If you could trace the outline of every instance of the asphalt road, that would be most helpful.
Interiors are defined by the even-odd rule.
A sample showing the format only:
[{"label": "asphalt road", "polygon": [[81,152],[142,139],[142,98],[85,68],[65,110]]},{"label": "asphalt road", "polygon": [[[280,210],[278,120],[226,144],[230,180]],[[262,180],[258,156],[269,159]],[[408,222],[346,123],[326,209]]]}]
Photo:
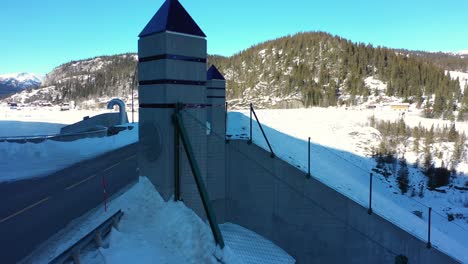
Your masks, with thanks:
[{"label": "asphalt road", "polygon": [[84,214],[91,209],[103,203],[102,177],[106,177],[106,187],[107,197],[111,196],[138,178],[137,165],[137,144],[133,144],[123,148],[110,152],[90,160],[84,161],[45,177],[8,183],[0,183],[0,264],[15,263],[28,255],[37,246],[64,227],[72,220]]}]

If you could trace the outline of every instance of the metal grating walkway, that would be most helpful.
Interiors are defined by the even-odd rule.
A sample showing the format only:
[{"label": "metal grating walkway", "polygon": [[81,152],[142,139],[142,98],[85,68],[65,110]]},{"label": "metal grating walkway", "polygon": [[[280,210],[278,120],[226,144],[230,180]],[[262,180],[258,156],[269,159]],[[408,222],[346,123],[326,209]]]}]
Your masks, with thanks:
[{"label": "metal grating walkway", "polygon": [[230,223],[219,225],[226,244],[237,257],[244,263],[248,264],[255,263],[276,264],[276,263],[280,264],[295,263],[295,260],[290,255],[270,241],[252,231],[235,224]]}]

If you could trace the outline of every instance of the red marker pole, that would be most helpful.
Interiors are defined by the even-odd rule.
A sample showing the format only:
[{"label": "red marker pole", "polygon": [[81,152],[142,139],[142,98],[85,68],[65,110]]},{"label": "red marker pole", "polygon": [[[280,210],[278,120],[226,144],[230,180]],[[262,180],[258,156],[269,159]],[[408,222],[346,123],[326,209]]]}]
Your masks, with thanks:
[{"label": "red marker pole", "polygon": [[106,187],[106,183],[105,176],[103,176],[102,181],[103,190],[104,200],[104,204],[105,212],[107,212],[107,198]]}]

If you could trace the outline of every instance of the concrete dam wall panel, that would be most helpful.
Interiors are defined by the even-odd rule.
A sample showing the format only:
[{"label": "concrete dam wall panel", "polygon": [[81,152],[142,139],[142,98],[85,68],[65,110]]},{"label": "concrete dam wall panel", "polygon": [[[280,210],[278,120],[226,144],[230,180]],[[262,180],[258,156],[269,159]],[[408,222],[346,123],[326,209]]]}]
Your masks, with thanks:
[{"label": "concrete dam wall panel", "polygon": [[329,187],[314,179],[307,180],[304,172],[277,158],[272,159],[268,152],[255,145],[249,145],[244,141],[231,141],[226,147],[226,209],[226,220],[244,226],[270,239],[297,259],[297,263],[395,263],[395,257],[400,254],[408,256],[408,263],[458,263],[451,258],[435,249],[427,249],[425,243],[376,214],[369,215],[366,208],[351,200]]}]

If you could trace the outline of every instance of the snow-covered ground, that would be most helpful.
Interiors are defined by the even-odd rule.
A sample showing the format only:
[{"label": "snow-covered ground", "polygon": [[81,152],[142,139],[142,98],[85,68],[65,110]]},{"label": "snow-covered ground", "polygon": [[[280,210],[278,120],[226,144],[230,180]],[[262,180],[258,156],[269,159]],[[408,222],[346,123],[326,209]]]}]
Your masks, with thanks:
[{"label": "snow-covered ground", "polygon": [[[0,105],[0,121],[11,121],[34,122],[54,123],[67,125],[83,120],[83,117],[89,116],[93,116],[112,111],[113,110],[78,110],[74,109],[67,111],[60,111],[60,107],[57,106],[53,107],[22,107],[18,110],[8,108],[10,107]],[[127,114],[130,122],[131,120],[132,112],[128,112]],[[134,118],[136,123],[138,120],[138,113],[135,113]],[[10,131],[13,132],[11,136],[14,136],[14,130]]]},{"label": "snow-covered ground", "polygon": [[449,71],[450,77],[455,80],[456,79],[458,78],[459,79],[461,91],[463,92],[465,87],[467,87],[468,83],[468,73],[464,72],[454,71]]},{"label": "snow-covered ground", "polygon": [[[64,142],[49,140],[39,143],[32,143],[30,142],[22,144],[9,142],[0,142],[0,182],[18,180],[34,177],[38,177],[64,168],[80,161],[94,157],[109,151],[115,149],[128,145],[138,141],[138,127],[137,125],[131,130],[125,130],[114,136],[98,138],[86,138],[68,142]],[[84,116],[93,116],[104,112],[102,111],[61,111],[57,109],[33,109],[13,110],[6,108],[2,108],[0,112],[0,137],[15,136],[31,136],[57,134],[62,126],[82,120]]]},{"label": "snow-covered ground", "polygon": [[[182,202],[164,201],[150,181],[145,177],[140,177],[139,182],[123,194],[109,203],[107,212],[100,206],[81,218],[75,220],[59,233],[44,243],[38,249],[25,259],[25,263],[47,263],[120,209],[124,212],[118,230],[113,229],[103,248],[97,249],[93,248],[83,252],[81,263],[90,264],[110,263],[114,264],[123,263],[136,263],[140,264],[165,263],[169,264],[176,263],[219,263],[217,259],[221,259],[225,264],[244,263],[259,263],[258,260],[266,260],[274,257],[275,261],[262,263],[294,263],[294,259],[271,242],[256,234],[242,227],[232,224],[220,225],[225,238],[226,247],[222,250],[216,246],[214,239],[208,224],[204,222],[191,210],[185,206]],[[246,249],[245,245],[252,245],[261,246],[255,255],[255,249]],[[249,254],[244,254],[247,250]]]},{"label": "snow-covered ground", "polygon": [[138,141],[138,126],[134,126],[133,130],[125,130],[116,135],[107,137],[95,138],[86,138],[68,142],[64,142],[49,140],[39,143],[34,143],[28,142],[23,144],[7,142],[0,142],[0,155],[3,159],[0,159],[0,182],[5,181],[14,181],[34,177],[40,177],[67,167],[80,161],[92,158],[105,153],[111,150],[120,148]]},{"label": "snow-covered ground", "polygon": [[[383,109],[375,110],[346,110],[342,108],[314,108],[310,109],[272,110],[258,110],[257,114],[264,125],[265,131],[276,154],[282,159],[307,172],[307,138],[311,137],[312,142],[311,155],[311,171],[313,176],[332,188],[344,194],[353,200],[364,206],[368,207],[369,179],[369,174],[376,165],[375,161],[369,157],[371,146],[378,146],[380,139],[380,132],[367,125],[369,116],[374,115],[378,118],[401,118],[401,113],[395,111]],[[452,212],[468,216],[467,202],[468,198],[466,191],[447,189],[447,194],[424,189],[424,197],[406,195],[402,195],[398,187],[395,177],[386,178],[376,174],[374,178],[373,203],[373,208],[375,212],[425,241],[427,237],[428,206],[433,208],[432,221],[432,242],[434,246],[468,264],[468,223],[464,218],[456,219],[451,222],[447,221],[447,213]],[[233,112],[228,115],[228,133],[234,138],[248,138],[249,118],[249,112]],[[268,150],[268,146],[263,138],[259,129],[255,126],[253,139],[255,143]],[[410,166],[410,180],[424,180],[418,169]],[[408,123],[416,125],[425,120],[414,116],[414,120]],[[422,218],[416,216],[412,211],[422,211]],[[444,122],[437,120],[431,120],[437,123]]]}]

